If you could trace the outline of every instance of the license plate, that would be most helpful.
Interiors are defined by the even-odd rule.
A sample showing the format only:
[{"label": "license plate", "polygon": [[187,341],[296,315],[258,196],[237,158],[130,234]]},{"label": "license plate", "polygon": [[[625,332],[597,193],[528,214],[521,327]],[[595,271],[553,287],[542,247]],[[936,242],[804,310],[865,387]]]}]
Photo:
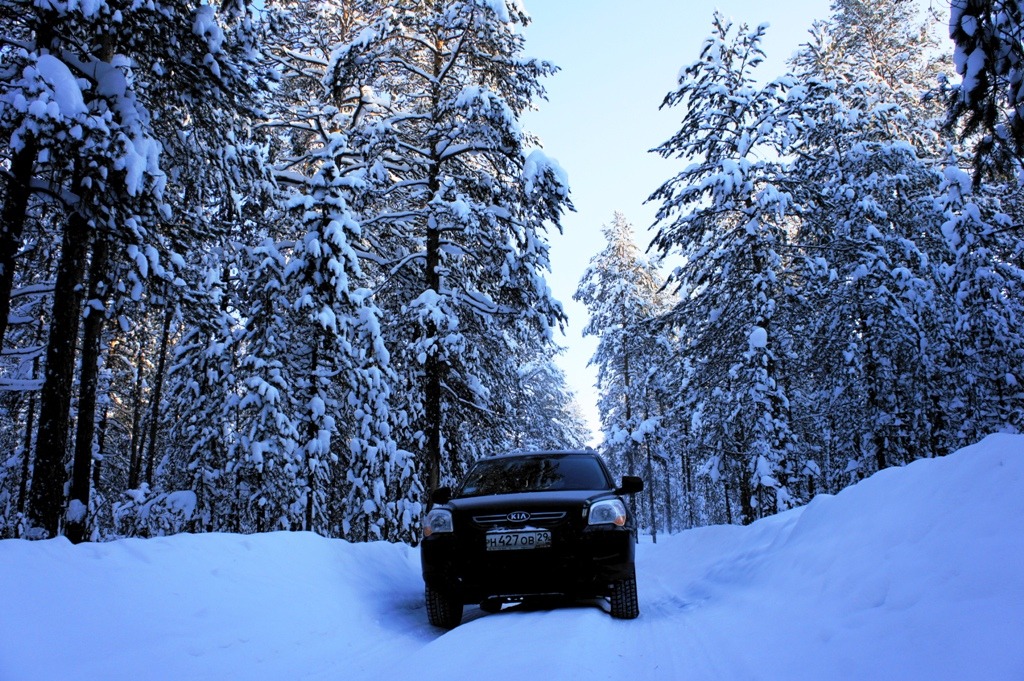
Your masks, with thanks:
[{"label": "license plate", "polygon": [[552,535],[550,531],[542,530],[535,531],[519,531],[491,532],[486,534],[486,550],[491,551],[531,549],[551,547]]}]

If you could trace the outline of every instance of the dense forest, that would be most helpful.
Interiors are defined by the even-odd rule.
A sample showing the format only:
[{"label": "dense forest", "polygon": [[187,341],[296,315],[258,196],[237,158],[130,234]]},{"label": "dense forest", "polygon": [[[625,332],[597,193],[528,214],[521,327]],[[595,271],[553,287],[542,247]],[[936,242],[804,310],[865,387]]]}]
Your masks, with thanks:
[{"label": "dense forest", "polygon": [[[178,532],[302,530],[353,540],[415,541],[423,501],[477,458],[516,449],[582,447],[590,436],[557,362],[564,311],[547,286],[549,240],[572,205],[566,175],[519,121],[545,98],[544,81],[557,66],[525,56],[523,30],[530,19],[517,0],[362,0],[245,2],[0,0],[0,537],[66,537],[77,541]],[[647,253],[624,215],[615,215],[576,295],[592,312],[585,333],[595,336],[604,453],[621,473],[640,473],[649,482],[636,510],[652,533],[711,523],[745,523],[842,487],[881,468],[946,453],[991,432],[1024,430],[1024,239],[1024,46],[1024,0],[957,0],[942,18],[907,0],[837,0],[783,75],[761,74],[763,28],[734,25],[720,15],[663,105],[680,113],[680,131],[655,150],[683,169],[651,192],[659,211]]]},{"label": "dense forest", "polygon": [[[784,75],[762,74],[764,27],[737,26],[718,14],[695,62],[687,66],[662,106],[681,111],[680,131],[653,151],[684,167],[650,197],[659,209],[648,254],[634,247],[634,228],[619,214],[605,229],[607,248],[593,260],[576,295],[592,312],[587,332],[597,336],[601,416],[608,453],[646,476],[653,492],[644,500],[648,528],[673,529],[708,523],[747,523],[839,489],[885,467],[949,453],[992,432],[1024,429],[1024,274],[1022,142],[1022,16],[1020,3],[958,2],[941,18],[914,3],[897,0],[834,1],[830,18],[816,23]],[[934,34],[947,18],[955,43]],[[673,263],[662,281],[662,262]]]}]

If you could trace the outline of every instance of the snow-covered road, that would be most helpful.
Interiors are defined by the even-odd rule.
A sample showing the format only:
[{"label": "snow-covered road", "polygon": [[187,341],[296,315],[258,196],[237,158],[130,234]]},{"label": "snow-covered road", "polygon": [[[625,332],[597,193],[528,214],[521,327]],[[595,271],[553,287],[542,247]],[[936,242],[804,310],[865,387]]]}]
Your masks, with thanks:
[{"label": "snow-covered road", "polygon": [[426,623],[416,549],[384,544],[353,545],[308,534],[195,535],[73,546],[62,539],[37,543],[0,541],[0,681],[184,679],[557,679],[975,679],[1021,681],[1024,672],[1024,436],[995,436],[949,457],[887,470],[833,497],[821,496],[807,506],[745,527],[706,527],[641,545],[637,557],[642,616],[634,621],[613,620],[597,602],[550,609],[511,607],[491,616],[469,607],[462,626],[445,634]]}]

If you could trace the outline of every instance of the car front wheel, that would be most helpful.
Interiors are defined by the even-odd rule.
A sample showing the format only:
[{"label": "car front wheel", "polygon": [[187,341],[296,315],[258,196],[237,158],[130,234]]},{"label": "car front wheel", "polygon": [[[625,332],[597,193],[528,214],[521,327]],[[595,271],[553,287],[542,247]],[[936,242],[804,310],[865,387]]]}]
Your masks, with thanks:
[{"label": "car front wheel", "polygon": [[425,597],[428,619],[431,625],[446,629],[452,629],[460,624],[463,613],[463,603],[458,599],[432,588],[428,584],[425,588]]},{"label": "car front wheel", "polygon": [[639,616],[639,608],[636,585],[636,578],[633,576],[613,583],[610,596],[611,612],[612,617],[619,619],[633,619]]}]

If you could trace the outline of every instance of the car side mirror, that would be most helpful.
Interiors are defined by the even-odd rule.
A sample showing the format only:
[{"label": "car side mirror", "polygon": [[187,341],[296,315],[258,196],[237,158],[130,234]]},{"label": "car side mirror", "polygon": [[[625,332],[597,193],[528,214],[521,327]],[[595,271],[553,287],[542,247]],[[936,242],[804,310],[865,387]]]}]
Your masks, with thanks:
[{"label": "car side mirror", "polygon": [[442,486],[433,491],[431,498],[432,504],[446,504],[452,498],[452,489],[447,486]]},{"label": "car side mirror", "polygon": [[642,491],[644,486],[642,478],[635,476],[623,476],[620,488],[616,492],[623,495],[630,495],[638,493]]}]

